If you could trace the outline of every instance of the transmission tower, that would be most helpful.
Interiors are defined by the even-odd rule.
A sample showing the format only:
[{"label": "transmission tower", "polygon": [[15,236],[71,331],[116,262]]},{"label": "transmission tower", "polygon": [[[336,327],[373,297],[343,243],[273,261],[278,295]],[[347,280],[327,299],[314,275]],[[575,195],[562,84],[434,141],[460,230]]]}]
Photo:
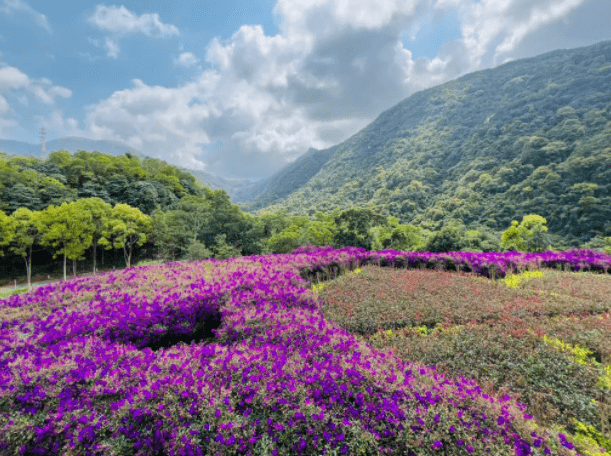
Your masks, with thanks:
[{"label": "transmission tower", "polygon": [[44,127],[45,126],[42,126],[40,132],[41,147],[41,151],[42,159],[46,159],[46,131]]}]

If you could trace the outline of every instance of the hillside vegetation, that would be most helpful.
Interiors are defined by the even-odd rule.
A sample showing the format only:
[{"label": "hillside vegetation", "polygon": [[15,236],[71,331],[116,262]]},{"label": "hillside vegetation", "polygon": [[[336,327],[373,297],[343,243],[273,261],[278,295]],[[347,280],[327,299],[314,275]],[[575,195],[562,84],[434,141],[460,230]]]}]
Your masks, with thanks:
[{"label": "hillside vegetation", "polygon": [[[454,219],[469,225],[486,227],[497,232],[509,225],[512,219],[532,213],[540,214],[548,220],[549,229],[575,245],[596,236],[609,236],[611,228],[611,42],[602,42],[589,47],[556,51],[533,58],[511,62],[490,70],[480,71],[415,94],[384,112],[371,124],[344,142],[324,151],[312,151],[276,174],[253,200],[238,203],[246,211],[284,207],[296,215],[359,206],[378,207],[384,214],[397,216],[400,220],[434,230]],[[294,178],[303,169],[308,181]]]},{"label": "hillside vegetation", "polygon": [[22,207],[35,211],[46,209],[50,205],[56,205],[84,198],[97,197],[111,204],[123,203],[136,207],[146,214],[152,213],[158,206],[163,209],[170,207],[184,196],[202,194],[203,188],[192,175],[160,160],[148,157],[141,159],[137,156],[129,153],[119,156],[114,156],[97,152],[80,151],[74,154],[64,150],[51,152],[46,159],[16,156],[0,153],[0,210],[10,213]]}]

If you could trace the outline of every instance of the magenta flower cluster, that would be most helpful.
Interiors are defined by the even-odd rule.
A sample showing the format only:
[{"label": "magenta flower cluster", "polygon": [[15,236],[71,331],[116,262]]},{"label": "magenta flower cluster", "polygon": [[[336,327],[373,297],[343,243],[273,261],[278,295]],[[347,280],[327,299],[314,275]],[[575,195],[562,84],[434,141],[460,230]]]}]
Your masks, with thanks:
[{"label": "magenta flower cluster", "polygon": [[378,262],[383,266],[390,266],[412,268],[422,267],[471,272],[488,277],[503,277],[507,274],[526,269],[534,269],[542,267],[551,268],[558,268],[571,271],[588,271],[604,273],[611,273],[611,255],[589,250],[574,249],[562,252],[525,253],[513,251],[500,253],[494,252],[477,253],[473,252],[457,252],[441,253],[419,252],[401,252],[390,250],[372,252],[368,259],[373,262]]},{"label": "magenta flower cluster", "polygon": [[468,454],[493,448],[492,454],[523,455],[552,454],[554,437],[519,432],[515,424],[524,420],[524,405],[488,396],[471,379],[448,379],[431,367],[420,367],[369,346],[325,319],[306,279],[317,271],[345,270],[376,261],[413,267],[418,262],[452,262],[483,274],[493,264],[505,271],[526,262],[559,262],[591,268],[608,267],[610,258],[582,252],[534,256],[516,254],[426,254],[304,247],[288,255],[273,255],[132,268],[87,279],[68,280],[0,301],[0,454],[151,455],[262,454],[269,445],[271,454],[293,455],[327,454],[334,449],[340,454],[357,454],[356,448],[374,444],[375,451],[398,454]]}]

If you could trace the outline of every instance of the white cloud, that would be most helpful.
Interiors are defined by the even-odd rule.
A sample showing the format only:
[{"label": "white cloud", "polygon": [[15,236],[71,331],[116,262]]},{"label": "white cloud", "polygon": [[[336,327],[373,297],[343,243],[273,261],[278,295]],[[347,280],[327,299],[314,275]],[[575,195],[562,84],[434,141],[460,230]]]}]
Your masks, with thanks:
[{"label": "white cloud", "polygon": [[[133,87],[113,93],[109,98],[89,107],[83,136],[124,141],[150,155],[162,157],[170,162],[230,177],[258,178],[267,176],[312,147],[325,148],[346,139],[375,119],[379,114],[415,92],[490,66],[563,47],[573,47],[611,38],[611,24],[605,24],[596,11],[611,12],[609,0],[407,0],[278,0],[274,10],[281,33],[267,37],[260,25],[243,25],[228,40],[214,39],[207,46],[205,60],[214,68],[202,72],[198,79],[177,88],[149,86],[136,79]],[[415,33],[421,25],[446,14],[457,15],[463,36],[444,43],[436,58],[414,60],[408,45],[403,46],[401,38]],[[136,26],[119,25],[143,20],[121,7],[97,7],[115,15],[122,8],[123,12],[113,31],[136,30]],[[599,39],[584,32],[583,38],[569,31],[576,27],[587,30],[588,22],[597,21]],[[175,64],[196,64],[194,55],[181,49]],[[202,153],[201,144],[223,142],[222,147]],[[109,21],[100,21],[110,31]]]},{"label": "white cloud", "polygon": [[0,91],[12,89],[19,89],[23,88],[28,87],[30,82],[28,76],[16,68],[12,67],[6,67],[4,68],[0,68]]},{"label": "white cloud", "polygon": [[44,125],[48,132],[52,132],[54,136],[58,137],[71,136],[79,136],[78,121],[73,118],[64,119],[63,114],[60,110],[53,110],[50,114],[42,116],[35,116],[36,123],[39,125]]},{"label": "white cloud", "polygon": [[9,107],[8,103],[5,98],[1,95],[0,96],[0,116],[4,115],[5,114],[9,111]]},{"label": "white cloud", "polygon": [[68,98],[72,96],[72,91],[66,88],[58,86],[54,86],[50,89],[50,93],[54,96],[59,96],[63,98]]},{"label": "white cloud", "polygon": [[[103,43],[98,39],[94,39],[88,36],[88,42],[99,48],[103,47],[106,52],[107,57],[112,58],[117,58],[120,51],[120,48],[117,41],[107,36],[105,38]],[[80,55],[86,58],[91,61],[99,60],[100,56],[93,57],[88,53],[82,53],[81,51]]]},{"label": "white cloud", "polygon": [[[592,16],[596,15],[593,3],[603,3],[596,0],[589,1],[590,5],[585,5],[589,0],[506,0],[502,1],[494,0],[483,0],[479,3],[471,3],[465,8],[466,20],[462,28],[464,44],[469,55],[473,66],[495,66],[515,57],[511,56],[523,41],[535,33],[545,33],[545,28],[551,25],[550,30],[552,36],[545,37],[544,44],[548,46],[548,50],[556,49],[559,43],[554,46],[554,41],[562,40],[562,35],[558,35],[559,22],[565,23],[568,15],[581,6],[585,6],[592,9]],[[537,40],[533,39],[532,43],[538,48]]]},{"label": "white cloud", "polygon": [[111,58],[116,58],[118,57],[119,49],[120,51],[119,46],[117,42],[108,37],[106,37],[104,47],[107,52],[107,56]]},{"label": "white cloud", "polygon": [[[120,50],[118,39],[126,35],[140,33],[150,37],[166,38],[180,34],[179,30],[176,26],[169,24],[165,24],[160,21],[158,14],[154,14],[146,13],[139,16],[128,10],[123,6],[113,6],[97,5],[95,11],[87,20],[90,24],[104,31],[110,32],[112,36],[106,36],[103,44],[97,39],[87,38],[90,43],[99,48],[103,47],[108,58],[116,59],[118,57]],[[80,55],[91,61],[96,61],[99,57],[93,57],[88,53],[80,53]]]},{"label": "white cloud", "polygon": [[168,25],[161,22],[158,14],[143,14],[139,16],[128,10],[123,6],[118,7],[114,6],[97,5],[94,14],[88,18],[88,22],[102,30],[124,34],[135,33],[142,33],[148,36],[168,37],[174,35],[179,35],[179,29],[173,25]]},{"label": "white cloud", "polygon": [[23,13],[31,16],[36,23],[36,24],[45,29],[48,33],[52,34],[53,31],[45,15],[36,11],[25,2],[21,0],[0,0],[0,13],[11,15],[16,12],[19,13]]},{"label": "white cloud", "polygon": [[179,57],[174,60],[175,65],[186,67],[188,67],[192,66],[197,63],[200,59],[197,59],[193,53],[189,52],[184,52],[179,54]]},{"label": "white cloud", "polygon": [[56,97],[68,98],[72,96],[72,91],[64,87],[53,85],[52,81],[47,78],[33,79],[18,69],[13,67],[6,67],[0,68],[0,136],[5,137],[6,133],[15,134],[16,130],[21,128],[16,120],[11,118],[11,113],[10,104],[7,97],[11,100],[16,100],[21,106],[28,107],[29,103],[27,93],[33,94],[35,99],[44,105],[54,105]]}]

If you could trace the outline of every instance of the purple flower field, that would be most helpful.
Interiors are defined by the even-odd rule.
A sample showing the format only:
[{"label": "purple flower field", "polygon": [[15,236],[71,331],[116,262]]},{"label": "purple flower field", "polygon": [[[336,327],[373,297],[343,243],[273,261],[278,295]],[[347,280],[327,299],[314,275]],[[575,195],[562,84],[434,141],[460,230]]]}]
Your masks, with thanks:
[{"label": "purple flower field", "polygon": [[391,267],[426,268],[467,271],[496,279],[514,271],[544,267],[610,272],[611,256],[584,250],[543,254],[454,252],[447,254],[390,251],[370,252],[358,248],[303,247],[287,255],[269,255],[130,268],[122,271],[50,285],[0,301],[0,455],[332,455],[469,455],[575,455],[572,443],[563,436],[536,429],[526,407],[505,397],[491,397],[469,378],[448,379],[430,367],[402,361],[391,353],[376,350],[325,319],[309,285],[370,263]]}]

